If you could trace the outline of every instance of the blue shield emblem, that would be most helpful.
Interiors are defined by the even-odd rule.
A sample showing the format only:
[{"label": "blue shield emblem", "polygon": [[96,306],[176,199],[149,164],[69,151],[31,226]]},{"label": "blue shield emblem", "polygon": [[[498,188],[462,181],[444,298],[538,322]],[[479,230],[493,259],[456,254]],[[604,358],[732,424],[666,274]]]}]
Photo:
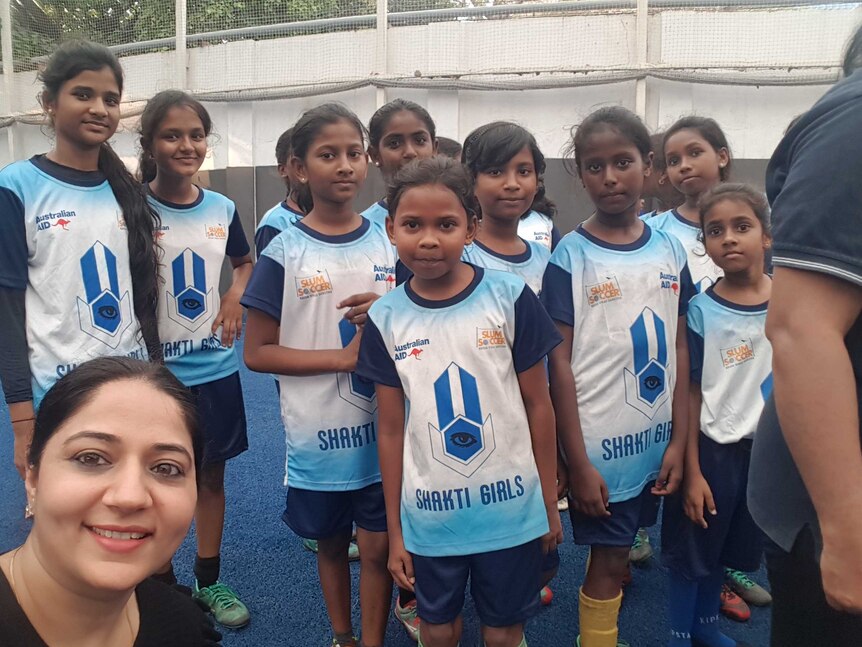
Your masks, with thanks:
[{"label": "blue shield emblem", "polygon": [[[375,387],[373,383],[362,380],[354,373],[337,373],[336,375],[339,397],[368,413],[373,413],[377,410]],[[342,347],[348,346],[355,336],[357,331],[356,326],[342,318],[339,322],[339,331]]]},{"label": "blue shield emblem", "polygon": [[80,266],[85,298],[77,297],[77,306],[81,330],[114,349],[118,347],[122,334],[132,323],[131,303],[128,292],[120,293],[116,255],[98,240],[80,259]]},{"label": "blue shield emblem", "polygon": [[166,291],[166,301],[169,318],[190,331],[195,331],[208,321],[213,310],[213,295],[212,288],[207,288],[206,275],[206,266],[203,258],[187,247],[171,263],[172,286],[173,292]]},{"label": "blue shield emblem", "polygon": [[670,391],[667,382],[668,351],[665,325],[661,318],[649,308],[645,308],[630,327],[630,334],[633,352],[633,370],[624,369],[627,403],[651,419],[662,404],[668,399]]}]

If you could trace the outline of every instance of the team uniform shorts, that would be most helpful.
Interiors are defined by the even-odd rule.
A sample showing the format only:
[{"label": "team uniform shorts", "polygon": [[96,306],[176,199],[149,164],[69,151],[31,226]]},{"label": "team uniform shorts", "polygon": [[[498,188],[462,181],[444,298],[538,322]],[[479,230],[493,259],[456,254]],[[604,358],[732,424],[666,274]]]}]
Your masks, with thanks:
[{"label": "team uniform shorts", "polygon": [[198,415],[204,437],[204,465],[222,463],[248,450],[247,426],[243,395],[238,371],[221,379],[189,387],[196,399]]},{"label": "team uniform shorts", "polygon": [[413,554],[413,563],[418,614],[421,620],[434,624],[446,624],[454,621],[462,613],[468,581],[477,612],[483,625],[493,627],[506,627],[524,623],[537,612],[540,602],[538,593],[544,556],[540,538],[512,548],[460,556],[427,557]]},{"label": "team uniform shorts", "polygon": [[657,521],[661,498],[650,493],[653,483],[648,483],[639,495],[629,500],[609,504],[610,516],[598,517],[589,516],[576,510],[570,504],[569,513],[573,529],[574,543],[580,545],[618,547],[630,547],[639,528],[653,526]]},{"label": "team uniform shorts", "polygon": [[288,487],[285,510],[282,516],[283,520],[298,536],[309,539],[325,539],[352,532],[353,524],[369,532],[386,532],[387,526],[382,484],[376,483],[357,490],[343,491],[317,491]]},{"label": "team uniform shorts", "polygon": [[700,579],[722,567],[745,571],[754,571],[759,568],[763,550],[764,537],[752,518],[747,505],[747,486],[752,440],[744,440],[728,444],[720,444],[701,433],[699,441],[699,456],[701,471],[711,489],[717,513],[714,517],[705,511],[706,530],[693,522],[684,514],[682,493],[678,493],[668,497],[665,503],[662,521],[662,561],[665,566],[689,579]]}]

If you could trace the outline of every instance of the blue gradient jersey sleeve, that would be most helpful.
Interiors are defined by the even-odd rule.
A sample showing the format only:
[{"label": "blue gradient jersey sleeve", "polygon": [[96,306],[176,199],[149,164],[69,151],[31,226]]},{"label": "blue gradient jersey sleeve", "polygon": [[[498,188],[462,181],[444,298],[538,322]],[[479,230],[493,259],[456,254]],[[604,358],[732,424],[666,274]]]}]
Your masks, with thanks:
[{"label": "blue gradient jersey sleeve", "polygon": [[530,240],[524,240],[526,247],[524,253],[513,255],[507,255],[496,252],[477,240],[465,247],[462,257],[464,261],[484,268],[509,272],[521,278],[536,295],[540,294],[542,287],[542,278],[550,256],[550,252],[546,246]]},{"label": "blue gradient jersey sleeve", "polygon": [[694,290],[693,295],[702,292],[716,282],[723,274],[722,270],[716,265],[707,254],[702,239],[702,232],[700,227],[684,218],[675,208],[668,211],[649,217],[647,221],[650,227],[669,233],[679,240],[687,256],[689,271]]},{"label": "blue gradient jersey sleeve", "polygon": [[358,374],[381,384],[396,384],[394,369],[409,405],[406,423],[401,515],[405,544],[412,553],[429,556],[459,555],[517,546],[546,533],[548,527],[517,370],[539,361],[559,339],[550,320],[522,280],[508,274],[475,267],[474,281],[460,294],[446,301],[428,301],[413,293],[408,282],[374,303],[369,314],[373,327],[361,350]]}]

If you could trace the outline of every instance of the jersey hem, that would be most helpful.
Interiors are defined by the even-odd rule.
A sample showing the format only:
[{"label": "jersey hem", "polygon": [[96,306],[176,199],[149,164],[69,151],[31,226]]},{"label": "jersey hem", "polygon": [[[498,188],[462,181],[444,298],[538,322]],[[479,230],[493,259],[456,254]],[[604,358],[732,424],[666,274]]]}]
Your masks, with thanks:
[{"label": "jersey hem", "polygon": [[470,548],[470,553],[464,553],[465,541],[444,544],[436,543],[427,545],[413,541],[405,542],[405,546],[410,553],[426,557],[444,557],[459,556],[503,550],[525,544],[545,535],[548,531],[547,518],[540,523],[536,523],[516,535],[508,535],[504,537],[496,537],[478,541],[473,538],[469,538]]},{"label": "jersey hem", "polygon": [[180,375],[175,372],[173,367],[166,361],[166,367],[187,387],[198,386],[223,379],[239,371],[239,363],[234,354],[234,358],[233,365],[214,373],[208,373],[204,376],[196,377],[185,379]]},{"label": "jersey hem", "polygon": [[648,483],[656,478],[659,474],[659,470],[655,470],[647,475],[639,485],[620,491],[609,494],[609,503],[618,503],[628,501],[635,498],[641,494]]},{"label": "jersey hem", "polygon": [[308,481],[291,477],[287,474],[285,477],[285,485],[292,488],[323,492],[346,492],[359,490],[382,481],[380,473],[364,479],[341,483],[334,483],[328,482],[324,483]]}]

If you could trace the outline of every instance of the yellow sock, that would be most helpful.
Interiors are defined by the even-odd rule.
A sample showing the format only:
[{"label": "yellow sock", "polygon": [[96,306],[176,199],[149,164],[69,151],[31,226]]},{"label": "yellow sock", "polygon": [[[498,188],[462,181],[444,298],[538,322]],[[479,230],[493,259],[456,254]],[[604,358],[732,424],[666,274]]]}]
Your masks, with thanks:
[{"label": "yellow sock", "polygon": [[580,589],[579,597],[580,647],[617,647],[618,631],[617,622],[622,599],[622,591],[616,598],[608,600],[596,600],[589,597]]}]

